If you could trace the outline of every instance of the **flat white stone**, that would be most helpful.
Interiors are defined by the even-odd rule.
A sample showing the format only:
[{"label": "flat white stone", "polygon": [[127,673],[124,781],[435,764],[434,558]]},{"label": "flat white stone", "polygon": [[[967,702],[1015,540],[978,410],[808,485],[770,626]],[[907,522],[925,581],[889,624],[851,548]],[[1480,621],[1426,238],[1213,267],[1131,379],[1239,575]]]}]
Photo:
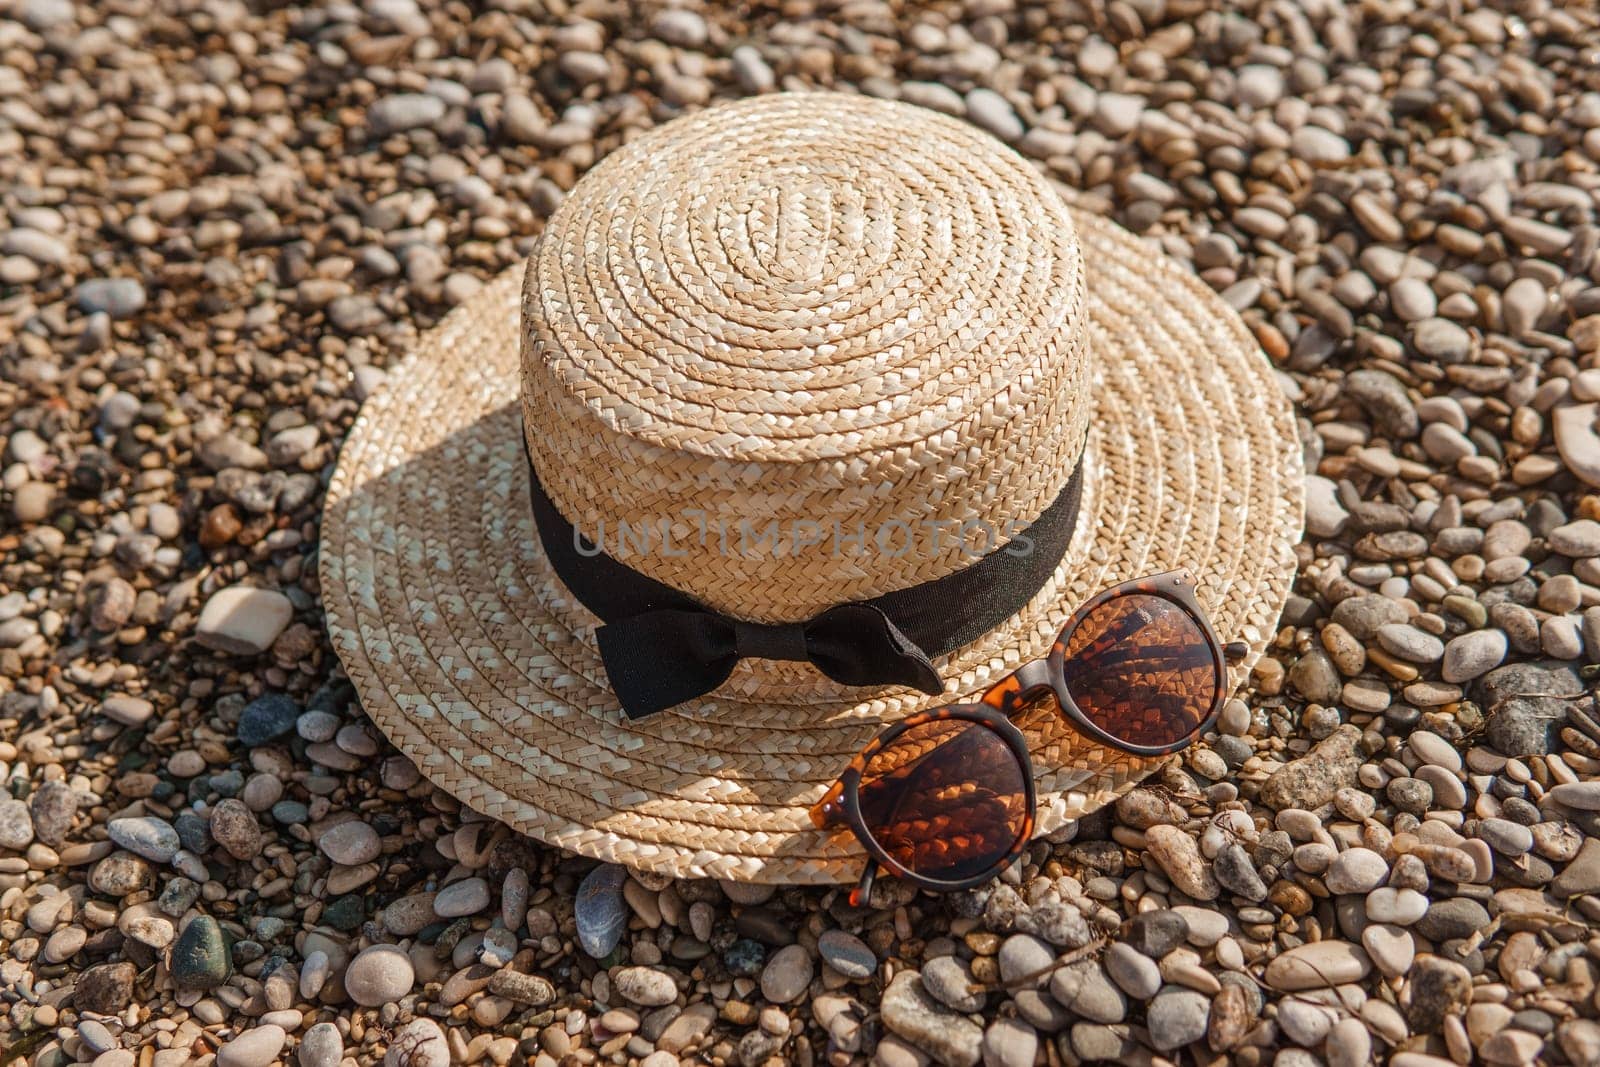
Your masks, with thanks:
[{"label": "flat white stone", "polygon": [[287,626],[293,614],[293,607],[287,596],[279,592],[242,586],[232,586],[216,591],[206,602],[196,626],[196,640],[206,647],[231,654],[252,655],[266,651]]}]

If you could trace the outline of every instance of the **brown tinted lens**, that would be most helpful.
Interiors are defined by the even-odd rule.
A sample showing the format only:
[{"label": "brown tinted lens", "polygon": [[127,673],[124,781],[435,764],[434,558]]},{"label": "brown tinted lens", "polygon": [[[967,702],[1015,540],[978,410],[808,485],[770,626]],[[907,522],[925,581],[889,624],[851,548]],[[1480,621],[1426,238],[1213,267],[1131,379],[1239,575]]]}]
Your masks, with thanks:
[{"label": "brown tinted lens", "polygon": [[912,726],[871,758],[862,772],[858,795],[863,825],[888,856],[910,872],[938,881],[960,881],[990,871],[1012,851],[1027,825],[1025,770],[1017,756],[994,729],[968,719],[944,719]]},{"label": "brown tinted lens", "polygon": [[1217,696],[1219,667],[1212,647],[1196,620],[1179,604],[1160,596],[1132,594],[1113,598],[1089,612],[1067,637],[1064,661],[1066,689],[1085,716],[1111,736],[1126,744],[1154,747],[1172,746],[1194,735],[1210,712]]}]

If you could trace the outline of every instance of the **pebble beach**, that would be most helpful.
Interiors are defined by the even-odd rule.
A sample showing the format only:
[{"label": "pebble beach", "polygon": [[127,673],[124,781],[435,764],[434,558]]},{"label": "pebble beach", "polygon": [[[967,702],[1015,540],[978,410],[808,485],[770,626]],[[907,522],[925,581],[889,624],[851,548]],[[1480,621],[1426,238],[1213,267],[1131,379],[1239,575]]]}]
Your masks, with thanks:
[{"label": "pebble beach", "polygon": [[[216,0],[0,1],[0,1067],[506,1067],[1059,1067],[1098,1062],[1296,1067],[1600,1066],[1600,14],[1588,0],[929,0],[769,0],[740,4],[554,0],[351,0],[303,6]],[[1012,146],[1078,204],[1113,219],[1187,265],[1243,316],[1295,403],[1308,480],[1295,590],[1267,651],[1206,736],[1114,804],[1038,839],[993,885],[940,897],[884,878],[861,908],[839,890],[659,878],[550,849],[475,813],[432,785],[369,724],[327,640],[316,573],[321,506],[341,440],[419,334],[524,256],[580,175],[639,132],[716,101],[782,90],[834,90],[902,100],[967,120]]]}]

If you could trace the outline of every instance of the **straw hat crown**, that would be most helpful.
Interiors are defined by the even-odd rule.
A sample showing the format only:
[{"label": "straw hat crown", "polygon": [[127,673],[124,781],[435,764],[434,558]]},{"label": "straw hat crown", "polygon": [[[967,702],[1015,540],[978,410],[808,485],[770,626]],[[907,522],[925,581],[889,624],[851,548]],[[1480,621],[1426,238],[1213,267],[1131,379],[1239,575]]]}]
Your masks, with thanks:
[{"label": "straw hat crown", "polygon": [[951,574],[1038,517],[1061,493],[1084,450],[1090,371],[1079,237],[1062,199],[1020,157],[969,126],[924,110],[878,101],[832,98],[825,110],[804,96],[774,96],[703,112],[644,134],[602,162],[553,216],[522,283],[521,403],[527,448],[538,479],[565,519],[629,566],[732,616],[780,623]]}]

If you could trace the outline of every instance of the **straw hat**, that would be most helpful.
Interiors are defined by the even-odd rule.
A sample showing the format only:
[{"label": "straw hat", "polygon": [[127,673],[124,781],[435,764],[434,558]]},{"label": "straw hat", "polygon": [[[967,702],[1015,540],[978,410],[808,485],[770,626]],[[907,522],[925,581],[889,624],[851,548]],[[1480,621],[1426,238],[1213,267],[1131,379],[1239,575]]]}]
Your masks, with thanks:
[{"label": "straw hat", "polygon": [[[852,838],[813,831],[805,810],[880,727],[916,710],[973,694],[1046,649],[1074,606],[1119,580],[1187,566],[1220,638],[1252,645],[1237,682],[1272,634],[1292,578],[1304,480],[1290,407],[1246,327],[1204,284],[1120,228],[1073,208],[1018,155],[969,125],[914,107],[849,95],[771,95],[705,110],[644,133],[594,167],[553,216],[526,268],[505,272],[427,334],[360,413],[331,480],[320,569],[331,637],[369,715],[426,776],[469,806],[557,847],[665,874],[776,882],[836,882],[856,876],[863,858]],[[555,571],[590,557],[545,545],[572,532],[626,574],[737,622],[743,657],[712,692],[636,720],[623,714],[596,636],[602,618]],[[761,641],[833,608],[926,588],[946,593],[930,625],[958,647],[926,649],[945,695],[894,684],[847,685]],[[1120,796],[1154,766],[1061,732],[1034,752],[1043,832]],[[1041,566],[992,563],[1033,531],[1051,553]],[[981,564],[1013,569],[993,590],[950,581]],[[678,661],[652,645],[632,660],[671,673]],[[536,529],[535,499],[551,525]]]}]

